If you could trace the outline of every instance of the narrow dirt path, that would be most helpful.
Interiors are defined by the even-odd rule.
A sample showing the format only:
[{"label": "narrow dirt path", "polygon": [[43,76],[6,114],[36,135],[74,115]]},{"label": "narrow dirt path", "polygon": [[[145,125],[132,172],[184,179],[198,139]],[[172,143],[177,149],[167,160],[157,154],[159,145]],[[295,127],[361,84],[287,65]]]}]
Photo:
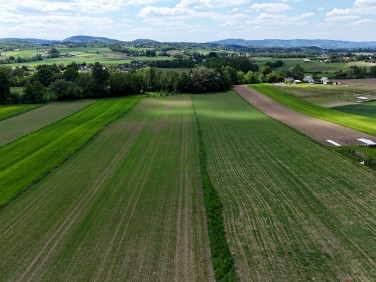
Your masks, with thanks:
[{"label": "narrow dirt path", "polygon": [[339,146],[362,145],[366,145],[365,143],[357,140],[363,138],[376,143],[376,137],[333,123],[305,115],[301,113],[292,110],[278,103],[246,85],[238,85],[233,88],[239,95],[252,105],[269,116],[297,130],[322,144],[326,146],[341,145]]}]

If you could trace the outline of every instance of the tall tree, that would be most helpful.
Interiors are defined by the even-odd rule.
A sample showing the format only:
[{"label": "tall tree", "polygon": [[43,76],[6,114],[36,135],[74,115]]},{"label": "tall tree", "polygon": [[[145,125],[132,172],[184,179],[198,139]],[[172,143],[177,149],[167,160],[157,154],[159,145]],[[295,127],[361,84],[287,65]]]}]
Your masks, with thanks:
[{"label": "tall tree", "polygon": [[2,71],[0,71],[0,104],[5,104],[7,100],[10,96],[10,86],[8,78],[6,74]]}]

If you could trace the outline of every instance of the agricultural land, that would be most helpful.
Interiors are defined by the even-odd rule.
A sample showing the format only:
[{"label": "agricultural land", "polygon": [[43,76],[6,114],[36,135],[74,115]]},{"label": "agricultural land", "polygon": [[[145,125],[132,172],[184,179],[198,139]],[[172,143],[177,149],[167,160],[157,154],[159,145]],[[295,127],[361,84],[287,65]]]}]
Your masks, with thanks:
[{"label": "agricultural land", "polygon": [[41,105],[34,104],[32,105],[0,105],[0,121],[17,115],[28,111],[36,108],[40,106]]},{"label": "agricultural land", "polygon": [[81,111],[67,118],[43,128],[19,139],[0,148],[0,159],[2,160],[0,164],[0,206],[6,205],[35,182],[43,177],[51,170],[71,155],[87,142],[106,125],[122,115],[138,101],[139,97],[131,97],[103,99],[95,103]]},{"label": "agricultural land", "polygon": [[[100,132],[91,142],[32,188],[0,211],[0,280],[44,280],[65,281],[82,280],[193,281],[214,281],[214,276],[211,263],[205,212],[202,195],[196,126],[190,96],[174,96],[176,97],[144,99],[127,113]],[[123,99],[122,105],[129,99]]]},{"label": "agricultural land", "polygon": [[[16,140],[28,134],[46,126],[56,122],[71,115],[96,101],[88,99],[86,100],[82,100],[59,102],[51,103],[33,110],[26,113],[9,118],[0,122],[0,147],[8,143]],[[22,106],[14,106],[15,108],[20,107],[22,110]]]},{"label": "agricultural land", "polygon": [[375,176],[332,153],[305,136],[265,115],[251,106],[233,91],[223,93],[194,96],[193,101],[202,132],[203,141],[206,153],[209,175],[223,203],[225,228],[230,248],[234,255],[237,272],[241,280],[283,280],[287,281],[316,280],[375,280],[375,213]]}]

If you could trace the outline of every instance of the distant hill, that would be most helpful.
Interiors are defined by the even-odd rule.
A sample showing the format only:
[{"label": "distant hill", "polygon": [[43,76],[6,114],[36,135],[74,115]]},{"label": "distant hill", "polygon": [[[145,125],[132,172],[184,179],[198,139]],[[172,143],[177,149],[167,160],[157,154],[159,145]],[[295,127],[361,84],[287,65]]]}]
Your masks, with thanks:
[{"label": "distant hill", "polygon": [[376,41],[362,42],[340,41],[334,40],[312,39],[297,39],[287,40],[275,39],[255,40],[233,39],[226,39],[208,43],[227,44],[245,46],[273,47],[311,47],[313,46],[321,48],[327,49],[334,48],[332,49],[341,48],[376,48]]},{"label": "distant hill", "polygon": [[76,36],[73,36],[65,39],[60,42],[65,43],[74,43],[93,42],[97,42],[108,43],[112,43],[119,42],[119,40],[106,38],[104,37],[99,37],[85,36],[80,35]]},{"label": "distant hill", "polygon": [[32,44],[48,44],[59,43],[59,41],[41,39],[29,38],[2,38],[1,37],[0,42],[14,42]]},{"label": "distant hill", "polygon": [[137,39],[131,42],[135,43],[148,42],[159,42],[154,40],[148,39]]}]

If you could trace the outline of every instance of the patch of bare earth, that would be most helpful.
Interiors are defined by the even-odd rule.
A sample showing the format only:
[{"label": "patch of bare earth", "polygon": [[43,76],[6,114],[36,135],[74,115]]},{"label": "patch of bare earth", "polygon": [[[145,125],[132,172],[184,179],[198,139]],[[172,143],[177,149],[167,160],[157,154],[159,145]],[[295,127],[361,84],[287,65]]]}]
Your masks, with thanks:
[{"label": "patch of bare earth", "polygon": [[333,82],[338,82],[342,84],[355,85],[361,85],[372,86],[376,86],[376,78],[371,78],[367,79],[334,79]]},{"label": "patch of bare earth", "polygon": [[233,88],[239,95],[252,105],[269,116],[297,130],[322,144],[326,146],[333,146],[333,144],[327,141],[330,140],[342,146],[359,145],[366,145],[357,139],[364,138],[370,140],[376,143],[376,137],[330,122],[305,115],[301,113],[292,110],[263,95],[257,91],[245,85],[238,85]]}]

